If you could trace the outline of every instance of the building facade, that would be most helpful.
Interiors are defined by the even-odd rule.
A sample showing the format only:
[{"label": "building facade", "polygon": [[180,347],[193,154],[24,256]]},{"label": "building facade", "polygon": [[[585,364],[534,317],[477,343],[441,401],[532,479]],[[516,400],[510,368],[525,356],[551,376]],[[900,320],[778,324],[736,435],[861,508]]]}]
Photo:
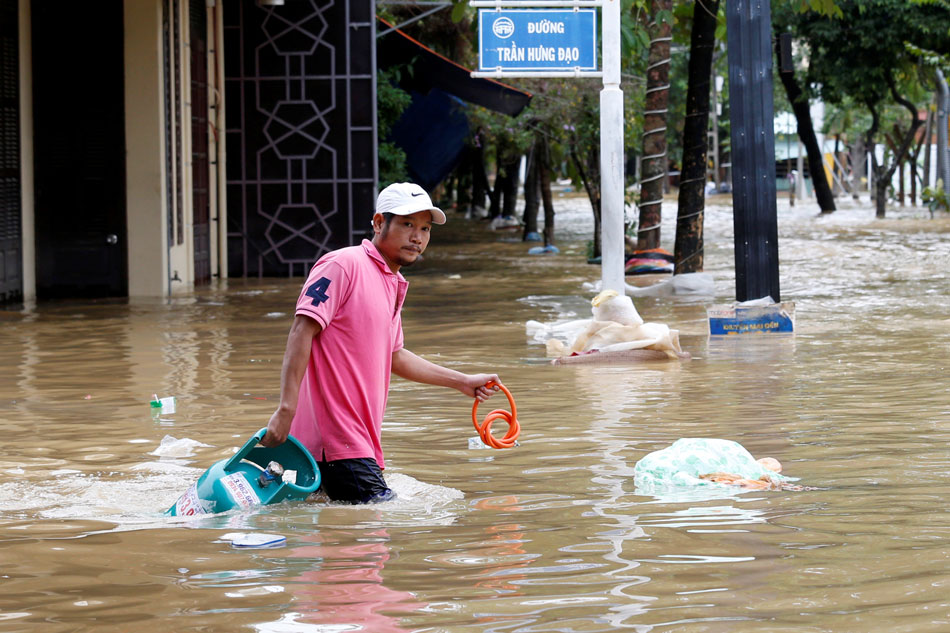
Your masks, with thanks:
[{"label": "building facade", "polygon": [[0,0],[0,303],[63,297],[167,297],[233,275],[300,275],[322,252],[357,241],[369,224],[376,185],[375,32],[372,2],[290,0],[284,5],[261,4],[250,0],[101,0],[93,4],[62,0]]}]

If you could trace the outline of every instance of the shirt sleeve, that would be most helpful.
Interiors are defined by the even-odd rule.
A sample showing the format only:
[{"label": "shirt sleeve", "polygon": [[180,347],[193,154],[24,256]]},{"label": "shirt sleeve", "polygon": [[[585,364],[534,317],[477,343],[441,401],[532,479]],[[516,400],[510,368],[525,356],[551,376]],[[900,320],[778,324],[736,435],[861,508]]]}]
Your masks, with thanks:
[{"label": "shirt sleeve", "polygon": [[397,322],[393,337],[393,345],[392,352],[394,353],[398,351],[404,347],[403,328],[402,330],[401,312],[397,318]]},{"label": "shirt sleeve", "polygon": [[341,266],[335,262],[322,262],[318,261],[311,270],[298,298],[295,314],[309,317],[315,319],[324,329],[330,324],[349,292],[350,279]]}]

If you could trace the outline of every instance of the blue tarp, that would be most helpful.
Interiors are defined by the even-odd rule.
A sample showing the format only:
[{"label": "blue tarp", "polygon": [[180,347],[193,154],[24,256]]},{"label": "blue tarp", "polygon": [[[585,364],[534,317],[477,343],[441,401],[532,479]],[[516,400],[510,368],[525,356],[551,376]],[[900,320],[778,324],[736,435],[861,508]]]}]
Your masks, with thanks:
[{"label": "blue tarp", "polygon": [[405,151],[409,173],[413,181],[429,191],[447,177],[459,160],[469,133],[468,121],[464,112],[465,104],[459,99],[434,87],[426,96],[415,91],[411,92],[412,102],[391,131],[389,139]]},{"label": "blue tarp", "polygon": [[[470,77],[470,70],[437,53],[397,29],[380,37],[377,46],[377,65],[382,68],[405,64],[411,65],[412,73],[402,73],[400,87],[411,94],[412,103],[391,131],[389,139],[406,152],[408,172],[414,181],[427,189],[433,188],[451,173],[461,156],[468,134],[468,124],[464,110],[467,102],[515,117],[531,102],[530,94],[490,79]],[[388,29],[393,25],[377,17],[381,29]]]}]

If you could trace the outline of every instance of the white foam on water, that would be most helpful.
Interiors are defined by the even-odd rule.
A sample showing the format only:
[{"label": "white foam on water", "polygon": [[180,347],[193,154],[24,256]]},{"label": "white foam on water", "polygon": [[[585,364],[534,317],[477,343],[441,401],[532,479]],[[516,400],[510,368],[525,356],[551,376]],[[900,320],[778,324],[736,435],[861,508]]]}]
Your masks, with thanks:
[{"label": "white foam on water", "polygon": [[[458,502],[464,499],[464,493],[457,489],[419,481],[406,473],[387,473],[385,477],[386,483],[396,494],[394,499],[380,503],[351,505],[331,502],[323,502],[318,505],[336,510],[350,511],[359,514],[353,518],[363,527],[436,526],[450,525],[465,509],[465,505]],[[369,520],[365,516],[369,511],[373,512]]]},{"label": "white foam on water", "polygon": [[[87,473],[73,469],[61,469],[48,473],[41,479],[18,479],[0,487],[0,513],[9,518],[32,519],[84,519],[115,523],[115,531],[167,527],[176,521],[162,515],[198,478],[205,469],[186,465],[174,457],[191,454],[196,448],[208,446],[192,440],[167,437],[158,448],[149,455],[160,455],[159,459],[138,463],[115,472]],[[465,510],[464,504],[457,503],[465,497],[460,490],[421,481],[403,473],[387,473],[386,481],[397,495],[393,500],[377,504],[352,506],[330,503],[310,502],[305,505],[345,510],[373,510],[370,523],[389,526],[414,525],[449,525]],[[362,526],[368,525],[365,515],[353,518]],[[238,511],[237,515],[257,512],[262,509]]]},{"label": "white foam on water", "polygon": [[439,485],[423,482],[403,473],[395,473],[386,476],[387,483],[396,494],[396,498],[390,502],[385,502],[398,506],[407,505],[429,507],[446,505],[453,501],[461,499],[465,496],[460,490]]},{"label": "white foam on water", "polygon": [[16,481],[0,488],[0,511],[7,516],[19,514],[25,517],[38,517],[48,519],[93,519],[125,524],[131,522],[152,521],[174,503],[178,497],[201,473],[201,469],[177,466],[175,470],[165,473],[150,471],[146,473],[113,473],[102,476],[70,472],[53,476],[41,481]]},{"label": "white foam on water", "polygon": [[193,455],[197,449],[210,446],[190,439],[166,436],[151,454],[160,459],[143,462],[114,472],[87,473],[77,469],[62,468],[49,471],[41,477],[20,478],[0,488],[0,513],[9,517],[55,519],[86,519],[113,522],[119,530],[164,521],[162,515],[201,474],[203,469],[187,465],[182,459]]}]

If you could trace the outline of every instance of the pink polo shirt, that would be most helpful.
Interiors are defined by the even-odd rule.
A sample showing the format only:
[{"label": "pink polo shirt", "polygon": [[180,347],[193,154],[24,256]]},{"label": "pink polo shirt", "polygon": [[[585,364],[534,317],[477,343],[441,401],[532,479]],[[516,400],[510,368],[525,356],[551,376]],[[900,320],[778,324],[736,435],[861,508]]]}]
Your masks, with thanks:
[{"label": "pink polo shirt", "polygon": [[324,328],[313,340],[309,362],[301,383],[298,404],[290,433],[305,445],[318,461],[374,457],[381,468],[385,468],[380,439],[381,425],[387,402],[393,353],[403,347],[401,309],[409,284],[402,275],[391,271],[374,245],[367,239],[361,245],[340,249],[324,255],[312,268],[297,302],[296,313],[316,320]]}]

